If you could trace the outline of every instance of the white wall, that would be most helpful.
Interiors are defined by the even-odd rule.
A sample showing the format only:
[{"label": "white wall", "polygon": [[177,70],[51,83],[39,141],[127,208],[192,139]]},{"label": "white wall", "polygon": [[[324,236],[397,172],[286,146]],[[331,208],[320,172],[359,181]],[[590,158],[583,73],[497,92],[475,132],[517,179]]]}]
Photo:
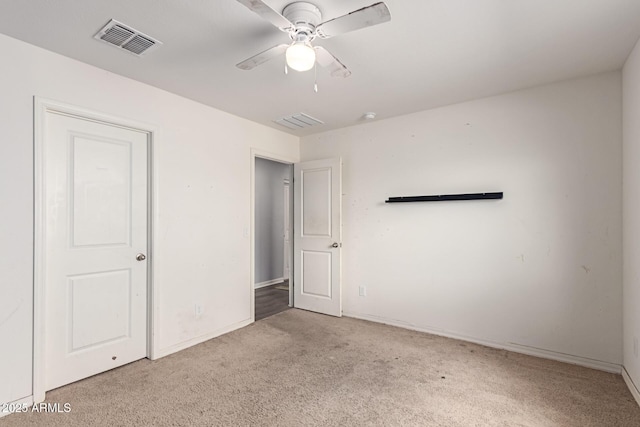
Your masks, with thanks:
[{"label": "white wall", "polygon": [[[301,138],[301,160],[343,157],[343,293],[345,314],[464,338],[559,359],[567,359],[615,370],[622,358],[621,195],[621,74],[611,73],[549,85]],[[482,192],[504,191],[504,200],[399,204],[384,204],[388,196]],[[359,297],[358,286],[367,286],[367,297]]]},{"label": "white wall", "polygon": [[640,388],[640,349],[634,350],[634,341],[640,340],[640,44],[635,47],[623,69],[623,130],[624,138],[623,151],[624,155],[623,159],[623,184],[624,267],[623,271],[624,281],[623,295],[624,315],[623,327],[624,335],[624,345],[623,362],[626,370],[636,387]]},{"label": "white wall", "polygon": [[[242,235],[250,226],[250,184],[251,146],[294,159],[299,155],[298,138],[245,120],[140,83],[0,35],[0,51],[4,59],[0,72],[0,115],[3,119],[0,128],[0,289],[0,367],[0,403],[31,396],[33,224],[33,97],[38,96],[117,116],[153,124],[159,131],[154,145],[157,177],[157,209],[154,214],[156,234],[154,261],[156,268],[155,284],[159,295],[156,331],[159,354],[166,354],[237,326],[250,319],[250,239]],[[205,314],[197,321],[193,309],[196,302],[204,306]],[[132,64],[144,59],[132,58]]]},{"label": "white wall", "polygon": [[255,285],[283,278],[284,254],[284,179],[290,179],[292,166],[260,158],[256,158],[255,173]]}]

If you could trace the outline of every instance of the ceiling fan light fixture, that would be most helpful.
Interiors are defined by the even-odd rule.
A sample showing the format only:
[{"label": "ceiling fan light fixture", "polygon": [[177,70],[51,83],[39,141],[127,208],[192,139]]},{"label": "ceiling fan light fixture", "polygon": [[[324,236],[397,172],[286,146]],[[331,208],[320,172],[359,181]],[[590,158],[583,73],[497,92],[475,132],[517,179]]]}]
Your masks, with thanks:
[{"label": "ceiling fan light fixture", "polygon": [[316,59],[316,54],[313,48],[309,43],[303,42],[295,42],[286,49],[286,62],[289,68],[291,68],[297,71],[307,71],[314,67]]}]

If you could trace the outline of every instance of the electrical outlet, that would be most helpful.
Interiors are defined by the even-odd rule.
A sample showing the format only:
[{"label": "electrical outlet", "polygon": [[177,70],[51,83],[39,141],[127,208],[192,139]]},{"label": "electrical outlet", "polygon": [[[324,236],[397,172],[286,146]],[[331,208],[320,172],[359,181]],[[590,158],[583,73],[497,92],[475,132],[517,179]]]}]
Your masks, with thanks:
[{"label": "electrical outlet", "polygon": [[196,318],[201,318],[204,313],[204,308],[203,306],[199,304],[195,304],[195,305],[194,309]]},{"label": "electrical outlet", "polygon": [[366,286],[360,286],[359,289],[359,296],[364,297],[368,296],[367,295],[367,291]]},{"label": "electrical outlet", "polygon": [[635,358],[638,358],[638,351],[639,353],[638,346],[639,348],[638,341],[638,337],[636,336],[634,336],[633,345],[633,349]]}]

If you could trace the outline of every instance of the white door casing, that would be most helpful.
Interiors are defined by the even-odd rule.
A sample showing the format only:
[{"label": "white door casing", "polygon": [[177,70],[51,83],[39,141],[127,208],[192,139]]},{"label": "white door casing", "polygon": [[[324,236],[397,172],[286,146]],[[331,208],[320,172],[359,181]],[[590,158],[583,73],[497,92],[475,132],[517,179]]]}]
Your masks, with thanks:
[{"label": "white door casing", "polygon": [[290,241],[290,227],[291,229],[290,220],[290,185],[288,179],[284,184],[284,230],[284,251],[283,258],[284,262],[283,271],[283,279],[288,280],[290,276],[290,252],[291,248]]},{"label": "white door casing", "polygon": [[342,316],[341,279],[341,159],[326,159],[295,164],[294,197],[294,270],[295,294],[294,301],[295,307],[335,316]]},{"label": "white door casing", "polygon": [[291,231],[293,228],[292,222],[291,207],[292,205],[291,200],[290,181],[287,179],[284,184],[284,256],[283,279],[288,280],[289,286],[289,307],[294,307],[294,290],[293,279],[291,276],[291,267],[293,262],[293,258],[291,238]]},{"label": "white door casing", "polygon": [[43,141],[45,178],[44,187],[44,312],[45,357],[44,388],[49,390],[145,357],[147,353],[147,261],[135,259],[138,254],[147,254],[148,234],[148,133],[132,129],[50,111],[46,113]]}]

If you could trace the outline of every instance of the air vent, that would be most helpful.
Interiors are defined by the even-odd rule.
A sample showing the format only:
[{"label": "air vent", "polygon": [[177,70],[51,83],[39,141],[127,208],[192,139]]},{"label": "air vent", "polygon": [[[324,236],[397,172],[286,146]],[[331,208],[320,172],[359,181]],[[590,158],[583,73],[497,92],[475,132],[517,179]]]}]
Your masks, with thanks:
[{"label": "air vent", "polygon": [[325,123],[308,115],[303,113],[298,113],[293,115],[274,120],[274,122],[286,127],[290,129],[297,130],[317,125],[321,125]]},{"label": "air vent", "polygon": [[115,20],[111,20],[108,24],[99,31],[93,38],[107,43],[116,47],[121,48],[138,56],[145,54],[161,46],[162,42],[152,38]]}]

